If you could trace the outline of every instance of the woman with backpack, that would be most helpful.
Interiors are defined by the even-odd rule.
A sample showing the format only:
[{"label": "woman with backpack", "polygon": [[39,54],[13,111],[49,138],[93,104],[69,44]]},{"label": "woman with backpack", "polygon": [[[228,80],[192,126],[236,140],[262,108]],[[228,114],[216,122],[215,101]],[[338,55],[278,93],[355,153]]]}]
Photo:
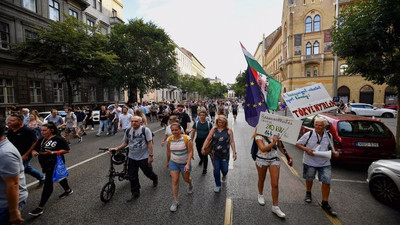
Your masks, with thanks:
[{"label": "woman with backpack", "polygon": [[168,138],[167,151],[167,168],[169,168],[172,182],[172,192],[174,200],[170,208],[170,212],[176,212],[179,205],[178,197],[179,187],[179,176],[181,172],[183,180],[188,184],[187,194],[192,194],[193,190],[192,177],[191,179],[190,174],[192,168],[191,164],[191,160],[193,155],[193,145],[192,141],[189,136],[181,133],[181,127],[179,123],[172,123],[171,126],[171,130],[173,135]]},{"label": "woman with backpack", "polygon": [[233,157],[235,161],[237,157],[237,153],[235,145],[233,132],[228,126],[228,122],[226,117],[222,115],[219,115],[216,120],[216,126],[209,133],[203,145],[202,150],[202,154],[206,154],[205,149],[210,143],[212,146],[212,151],[214,167],[214,176],[216,187],[214,188],[214,192],[218,193],[221,191],[221,171],[223,176],[222,181],[225,181],[227,176],[230,156],[230,146],[232,147]]},{"label": "woman with backpack", "polygon": [[208,135],[212,128],[213,124],[210,122],[206,120],[207,112],[204,110],[199,112],[199,121],[195,122],[192,127],[191,137],[192,141],[197,131],[196,141],[195,139],[196,144],[196,148],[200,159],[199,166],[203,165],[203,171],[202,175],[207,173],[208,159],[208,154],[202,154],[201,151],[203,145]]},{"label": "woman with backpack", "polygon": [[256,155],[255,162],[258,174],[258,203],[261,205],[265,205],[265,200],[263,195],[264,183],[268,169],[270,173],[271,189],[271,194],[273,203],[272,208],[272,212],[276,214],[279,218],[284,218],[285,214],[281,211],[278,205],[278,199],[279,191],[278,182],[279,184],[280,160],[278,154],[277,147],[282,153],[282,154],[286,155],[289,160],[288,164],[291,165],[293,159],[287,152],[284,148],[282,142],[280,141],[278,136],[274,136],[271,141],[266,136],[255,133],[253,136],[258,147],[258,151]]}]

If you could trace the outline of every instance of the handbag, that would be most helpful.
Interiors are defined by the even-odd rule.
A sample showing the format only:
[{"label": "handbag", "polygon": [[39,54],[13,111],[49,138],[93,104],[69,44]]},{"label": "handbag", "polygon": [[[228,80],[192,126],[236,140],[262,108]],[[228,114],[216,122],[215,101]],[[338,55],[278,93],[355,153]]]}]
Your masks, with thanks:
[{"label": "handbag", "polygon": [[205,152],[205,155],[207,155],[211,153],[212,151],[212,141],[204,148]]},{"label": "handbag", "polygon": [[62,156],[57,156],[57,160],[55,166],[52,179],[54,183],[55,182],[59,182],[64,179],[68,176],[69,176],[69,174],[65,165],[61,157]]}]

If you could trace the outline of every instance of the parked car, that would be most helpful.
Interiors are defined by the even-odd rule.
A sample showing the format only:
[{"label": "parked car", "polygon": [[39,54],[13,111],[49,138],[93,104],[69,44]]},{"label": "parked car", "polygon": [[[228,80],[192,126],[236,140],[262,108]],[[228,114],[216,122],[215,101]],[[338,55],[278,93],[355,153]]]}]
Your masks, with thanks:
[{"label": "parked car", "polygon": [[397,111],[398,109],[398,105],[396,104],[388,104],[390,105],[385,105],[384,108],[388,109],[392,109]]},{"label": "parked car", "polygon": [[93,119],[94,124],[95,123],[99,123],[100,117],[100,110],[94,110],[92,111]]},{"label": "parked car", "polygon": [[369,166],[368,171],[368,176],[367,180],[371,194],[379,201],[389,205],[400,205],[400,159],[394,159],[390,160],[379,160],[374,162]]},{"label": "parked car", "polygon": [[395,137],[388,127],[378,119],[346,114],[322,113],[322,114],[310,116],[304,119],[302,125],[299,136],[300,137],[305,133],[314,128],[314,120],[318,117],[323,117],[329,121],[329,131],[332,135],[335,149],[339,152],[339,158],[333,158],[334,161],[338,161],[364,164],[368,164],[379,159],[389,159],[395,157]]},{"label": "parked car", "polygon": [[[62,118],[64,122],[65,121],[66,113],[65,111],[58,111],[58,116],[59,114]],[[48,114],[43,120],[44,123],[46,123],[49,121],[47,120],[50,115],[51,115],[49,111]],[[48,112],[43,112],[46,113]],[[39,114],[40,116],[40,113]]]},{"label": "parked car", "polygon": [[388,118],[392,118],[397,116],[397,111],[392,109],[380,108],[375,107],[372,105],[364,103],[351,103],[351,113],[356,115],[365,116],[375,116]]}]

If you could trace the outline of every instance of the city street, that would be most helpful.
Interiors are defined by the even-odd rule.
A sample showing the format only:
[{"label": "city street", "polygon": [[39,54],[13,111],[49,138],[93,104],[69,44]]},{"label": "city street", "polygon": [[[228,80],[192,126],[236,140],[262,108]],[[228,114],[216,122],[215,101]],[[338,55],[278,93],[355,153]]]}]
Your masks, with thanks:
[{"label": "city street", "polygon": [[[192,163],[193,168],[192,173],[194,192],[191,196],[186,193],[187,186],[181,178],[180,183],[179,200],[181,204],[175,213],[170,212],[169,208],[172,202],[171,181],[166,165],[166,150],[160,146],[164,131],[158,122],[150,123],[150,129],[155,133],[154,142],[155,147],[153,169],[159,177],[159,184],[157,188],[152,188],[152,181],[148,179],[140,171],[141,193],[140,198],[130,204],[124,201],[130,197],[130,187],[128,181],[116,182],[116,191],[112,200],[106,204],[100,201],[100,191],[102,187],[108,180],[107,175],[109,166],[110,154],[97,151],[99,147],[113,147],[120,144],[123,136],[122,131],[111,137],[95,137],[96,130],[88,131],[88,135],[83,137],[83,142],[78,144],[78,139],[72,139],[71,153],[66,156],[66,164],[69,169],[69,183],[74,192],[71,196],[61,200],[57,198],[63,191],[60,185],[55,184],[53,193],[45,207],[43,215],[35,218],[27,214],[38,205],[42,189],[37,189],[37,184],[31,176],[27,175],[27,184],[29,184],[29,199],[22,212],[26,224],[153,224],[224,224],[232,215],[232,224],[396,224],[400,219],[399,211],[382,204],[375,200],[370,193],[366,182],[367,172],[367,166],[342,165],[333,165],[330,204],[338,213],[338,218],[333,218],[324,213],[319,205],[321,198],[321,186],[318,182],[314,182],[313,193],[313,200],[311,204],[305,203],[303,199],[305,194],[305,183],[302,177],[302,152],[292,145],[286,144],[287,149],[294,159],[294,165],[292,169],[284,163],[284,156],[281,161],[279,206],[286,215],[286,219],[280,219],[271,212],[272,201],[270,194],[269,177],[266,181],[264,194],[266,198],[266,206],[260,206],[257,201],[257,172],[250,154],[251,139],[254,129],[246,124],[242,108],[235,122],[230,114],[229,125],[234,131],[238,157],[237,161],[231,161],[227,181],[222,184],[222,193],[213,193],[214,183],[211,164],[206,175],[202,175],[202,167],[198,166],[199,158],[195,150],[195,159]],[[385,119],[384,123],[391,123],[395,126],[395,119]],[[31,164],[36,168],[40,168],[36,158]]]}]

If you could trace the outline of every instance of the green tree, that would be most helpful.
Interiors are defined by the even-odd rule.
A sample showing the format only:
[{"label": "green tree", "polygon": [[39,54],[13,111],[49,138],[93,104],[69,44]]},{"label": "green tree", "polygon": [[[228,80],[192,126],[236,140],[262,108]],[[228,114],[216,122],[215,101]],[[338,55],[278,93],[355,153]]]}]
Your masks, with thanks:
[{"label": "green tree", "polygon": [[225,98],[225,93],[226,95],[228,91],[227,86],[222,84],[218,82],[210,84],[210,88],[208,90],[207,97],[212,98]]},{"label": "green tree", "polygon": [[[388,85],[397,89],[397,99],[400,100],[400,13],[400,5],[398,0],[365,0],[361,1],[355,1],[345,6],[340,14],[338,28],[334,30],[332,34],[333,42],[333,50],[340,57],[347,60],[349,73],[360,74],[368,80],[376,84],[382,84],[387,83]],[[398,155],[400,155],[400,120],[397,116],[397,133],[396,138]]]},{"label": "green tree", "polygon": [[232,85],[231,89],[234,90],[235,94],[236,97],[240,97],[240,98],[244,96],[245,85],[245,81],[246,71],[244,71],[237,75],[235,83]]},{"label": "green tree", "polygon": [[106,50],[108,40],[107,37],[99,32],[96,27],[90,27],[84,23],[72,17],[67,16],[65,21],[51,22],[48,27],[38,27],[35,32],[36,37],[31,38],[24,42],[13,45],[12,52],[17,59],[29,62],[36,71],[43,72],[53,72],[59,75],[62,81],[67,83],[68,97],[68,103],[71,107],[73,97],[72,84],[79,83],[81,79],[86,79],[95,77],[106,76],[110,75],[110,69],[116,62],[117,56],[110,51]]},{"label": "green tree", "polygon": [[128,102],[137,102],[137,91],[141,91],[141,95],[150,90],[168,87],[168,85],[177,85],[178,75],[175,70],[176,62],[175,51],[175,46],[165,31],[151,22],[146,23],[141,19],[130,20],[128,24],[119,24],[113,28],[110,34],[110,43],[111,49],[120,57],[119,64],[114,69],[114,73],[112,81],[115,85],[126,87],[129,89],[129,98]]}]

